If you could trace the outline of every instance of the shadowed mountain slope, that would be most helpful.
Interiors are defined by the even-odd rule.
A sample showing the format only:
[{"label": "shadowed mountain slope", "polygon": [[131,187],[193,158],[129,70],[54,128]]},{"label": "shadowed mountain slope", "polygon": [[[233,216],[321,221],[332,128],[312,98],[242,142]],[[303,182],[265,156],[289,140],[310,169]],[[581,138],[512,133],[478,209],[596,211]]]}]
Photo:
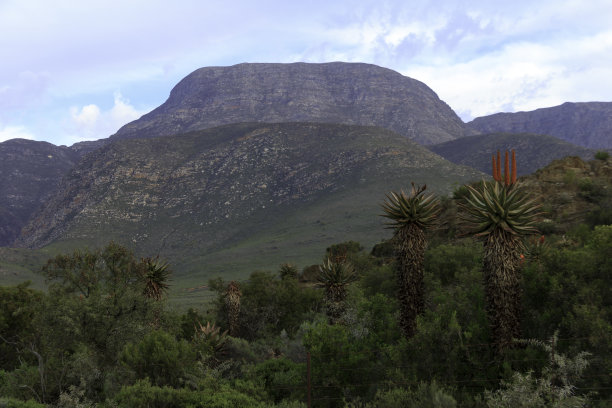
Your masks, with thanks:
[{"label": "shadowed mountain slope", "polygon": [[77,153],[66,147],[58,147],[49,143],[22,139],[14,139],[0,143],[0,246],[10,245],[19,234],[21,229],[31,215],[49,196],[59,184],[61,179],[74,165],[79,157]]},{"label": "shadowed mountain slope", "polygon": [[447,195],[457,183],[479,179],[482,174],[470,168],[455,165],[401,136],[388,130],[372,127],[308,123],[284,123],[280,124],[237,124],[171,137],[122,140],[110,144],[86,156],[64,180],[58,191],[30,221],[19,241],[21,246],[38,247],[51,244],[55,248],[102,245],[112,239],[130,245],[143,254],[160,254],[168,258],[180,274],[193,273],[198,275],[235,270],[247,272],[260,267],[273,267],[283,260],[316,262],[325,247],[340,240],[354,239],[370,245],[387,235],[383,227],[380,204],[389,190],[409,187],[411,181],[428,184],[430,190]]},{"label": "shadowed mountain slope", "polygon": [[593,158],[594,151],[586,148],[574,145],[551,136],[544,135],[526,134],[493,133],[482,135],[471,136],[439,144],[428,146],[430,150],[454,163],[472,167],[488,174],[491,172],[491,156],[499,150],[503,153],[515,149],[517,157],[517,170],[519,175],[529,174],[545,166],[554,160],[569,156],[579,156],[586,160]]},{"label": "shadowed mountain slope", "polygon": [[483,133],[505,132],[514,133],[530,133],[550,135],[580,146],[596,149],[612,149],[612,102],[602,102],[572,103],[568,102],[561,105],[527,112],[507,113],[499,113],[477,118],[468,123],[470,127]]},{"label": "shadowed mountain slope", "polygon": [[182,80],[175,86],[166,102],[141,118],[122,127],[111,139],[154,137],[171,135],[239,122],[310,122],[369,125],[390,129],[421,144],[432,144],[454,139],[468,134],[467,129],[455,112],[424,84],[388,69],[369,64],[336,62],[320,64],[301,63],[283,64],[264,63],[256,64],[242,64],[226,67],[207,67],[196,70]]}]

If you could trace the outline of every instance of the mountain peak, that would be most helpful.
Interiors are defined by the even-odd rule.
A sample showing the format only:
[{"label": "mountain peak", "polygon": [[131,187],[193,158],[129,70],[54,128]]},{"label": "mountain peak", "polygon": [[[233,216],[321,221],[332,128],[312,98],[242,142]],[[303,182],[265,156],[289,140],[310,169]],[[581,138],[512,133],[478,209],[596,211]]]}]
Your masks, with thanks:
[{"label": "mountain peak", "polygon": [[182,80],[173,88],[167,101],[159,107],[141,118],[121,128],[112,139],[164,136],[205,129],[225,124],[245,122],[310,122],[376,126],[391,130],[422,144],[429,144],[452,140],[467,134],[464,124],[448,105],[439,99],[431,89],[421,82],[389,69],[362,63],[331,62],[322,64],[308,63],[246,63],[225,67],[207,67],[196,70]]}]

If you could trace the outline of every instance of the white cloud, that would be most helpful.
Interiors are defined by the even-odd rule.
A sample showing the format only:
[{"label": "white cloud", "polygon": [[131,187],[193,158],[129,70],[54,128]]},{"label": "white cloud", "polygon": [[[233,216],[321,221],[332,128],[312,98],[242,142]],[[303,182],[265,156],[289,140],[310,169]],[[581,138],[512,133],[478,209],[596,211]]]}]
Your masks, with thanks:
[{"label": "white cloud", "polygon": [[140,111],[130,104],[119,92],[115,92],[114,97],[114,105],[109,109],[104,111],[94,104],[90,104],[80,107],[71,107],[69,111],[70,119],[68,123],[67,128],[72,143],[87,140],[96,140],[101,138],[105,138],[115,133],[119,128],[127,123],[137,119],[145,113],[145,111]]},{"label": "white cloud", "polygon": [[0,126],[0,142],[4,142],[4,141],[17,138],[24,139],[29,139],[33,141],[34,137],[24,126],[12,126],[8,125],[4,127]]},{"label": "white cloud", "polygon": [[441,64],[417,65],[407,67],[402,73],[420,80],[432,87],[440,96],[466,120],[479,116],[505,111],[531,110],[543,107],[558,105],[567,101],[577,102],[598,100],[609,101],[611,93],[609,78],[612,77],[612,31],[589,36],[540,43],[526,42],[511,43],[500,49],[459,63],[450,61]]},{"label": "white cloud", "polygon": [[98,120],[100,116],[100,110],[98,106],[94,104],[83,106],[80,110],[75,107],[71,107],[70,112],[71,116],[74,123],[81,127],[90,128],[95,125]]}]

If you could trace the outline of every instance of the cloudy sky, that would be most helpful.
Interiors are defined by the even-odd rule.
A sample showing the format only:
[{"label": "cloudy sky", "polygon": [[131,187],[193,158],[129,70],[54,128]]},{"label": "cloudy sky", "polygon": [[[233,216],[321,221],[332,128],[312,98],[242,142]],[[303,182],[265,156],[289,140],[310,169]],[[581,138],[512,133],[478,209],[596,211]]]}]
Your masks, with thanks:
[{"label": "cloudy sky", "polygon": [[0,141],[20,137],[66,145],[110,136],[121,126],[163,103],[174,85],[193,70],[205,66],[223,66],[246,62],[324,62],[335,61],[366,62],[386,67],[426,83],[465,120],[501,111],[531,110],[572,101],[612,101],[612,1],[608,0],[429,0],[335,0],[283,1],[141,0],[0,0]]}]

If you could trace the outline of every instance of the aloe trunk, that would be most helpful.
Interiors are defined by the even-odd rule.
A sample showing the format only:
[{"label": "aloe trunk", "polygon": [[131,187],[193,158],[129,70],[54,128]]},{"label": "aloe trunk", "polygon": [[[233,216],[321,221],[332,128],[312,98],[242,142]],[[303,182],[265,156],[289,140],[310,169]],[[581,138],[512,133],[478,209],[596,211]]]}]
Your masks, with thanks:
[{"label": "aloe trunk", "polygon": [[233,281],[229,283],[226,293],[226,302],[228,309],[229,336],[237,336],[239,329],[240,301],[242,295],[236,282]]},{"label": "aloe trunk", "polygon": [[520,323],[521,309],[521,290],[520,253],[519,249],[521,246],[518,238],[502,230],[499,230],[488,236],[484,243],[483,273],[486,301],[486,310],[490,327],[491,335],[499,351],[511,348],[513,340],[521,337]]},{"label": "aloe trunk", "polygon": [[397,267],[398,298],[400,305],[400,326],[405,337],[410,339],[416,332],[416,317],[424,312],[424,255],[427,244],[425,236],[424,230],[415,224],[410,224],[397,231],[394,238],[398,265]]}]

